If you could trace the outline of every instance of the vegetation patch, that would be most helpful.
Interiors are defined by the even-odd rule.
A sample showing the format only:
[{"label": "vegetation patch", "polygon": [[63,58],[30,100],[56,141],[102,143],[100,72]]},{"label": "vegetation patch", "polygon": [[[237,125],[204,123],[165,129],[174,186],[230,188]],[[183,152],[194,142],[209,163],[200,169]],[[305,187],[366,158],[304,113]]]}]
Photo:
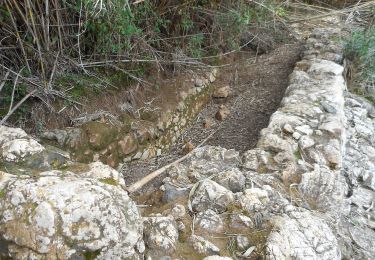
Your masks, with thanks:
[{"label": "vegetation patch", "polygon": [[118,185],[118,182],[112,178],[102,178],[104,179],[99,179],[100,182],[111,185],[116,186]]},{"label": "vegetation patch", "polygon": [[347,42],[345,46],[345,53],[347,57],[352,60],[355,64],[359,66],[360,77],[364,80],[368,82],[375,82],[375,26],[371,27],[366,30],[358,30],[353,32]]},{"label": "vegetation patch", "polygon": [[[217,57],[239,50],[246,45],[258,50],[259,45],[272,45],[272,41],[285,33],[284,23],[280,22],[286,15],[286,1],[267,0],[260,2],[243,0],[213,1],[198,0],[190,1],[158,1],[102,0],[56,1],[4,0],[0,5],[0,33],[2,47],[0,55],[0,85],[5,84],[0,89],[0,117],[4,118],[11,109],[20,110],[19,115],[12,111],[13,124],[20,120],[25,124],[30,120],[31,107],[27,100],[31,103],[39,102],[41,111],[49,111],[57,116],[69,107],[81,112],[85,104],[82,100],[108,92],[115,92],[127,88],[135,82],[144,87],[162,88],[153,79],[155,74],[177,72],[188,66],[203,66],[208,63],[216,63]],[[53,105],[57,100],[64,101],[57,108]],[[278,36],[266,38],[265,34]]]}]

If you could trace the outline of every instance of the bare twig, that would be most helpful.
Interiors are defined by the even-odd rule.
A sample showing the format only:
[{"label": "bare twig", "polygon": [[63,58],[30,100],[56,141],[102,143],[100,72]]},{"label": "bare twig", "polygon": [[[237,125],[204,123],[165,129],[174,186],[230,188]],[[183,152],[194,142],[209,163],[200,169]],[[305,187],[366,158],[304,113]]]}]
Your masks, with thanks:
[{"label": "bare twig", "polygon": [[22,71],[22,69],[21,69],[16,76],[16,78],[15,78],[12,91],[10,104],[8,113],[12,110],[14,99],[15,90],[17,85],[20,74]]},{"label": "bare twig", "polygon": [[0,125],[3,125],[10,116],[29,98],[33,95],[38,91],[38,89],[34,89],[33,91],[29,93],[24,97],[9,111],[8,112],[3,118],[0,122]]},{"label": "bare twig", "polygon": [[52,71],[50,75],[50,78],[48,84],[48,90],[51,90],[52,88],[52,83],[53,79],[56,69],[59,56],[60,52],[58,52],[55,58],[55,60]]},{"label": "bare twig", "polygon": [[196,149],[200,147],[210,139],[218,130],[219,129],[217,129],[206,138],[194,149],[189,153],[185,155],[177,160],[167,165],[166,165],[159,169],[151,173],[135,183],[128,187],[127,190],[129,193],[133,193],[138,190],[158,176],[165,172],[168,169],[174,166],[190,157]]},{"label": "bare twig", "polygon": [[2,80],[0,84],[0,93],[2,89],[5,84],[10,73],[8,70],[7,72]]}]

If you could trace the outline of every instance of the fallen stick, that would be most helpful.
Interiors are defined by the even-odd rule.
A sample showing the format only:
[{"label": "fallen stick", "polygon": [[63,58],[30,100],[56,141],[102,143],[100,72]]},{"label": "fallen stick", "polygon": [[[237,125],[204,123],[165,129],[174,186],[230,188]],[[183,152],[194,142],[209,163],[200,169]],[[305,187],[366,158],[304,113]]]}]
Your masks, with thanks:
[{"label": "fallen stick", "polygon": [[128,192],[130,194],[135,192],[142,188],[144,185],[148,183],[161,174],[171,167],[176,165],[181,162],[190,157],[195,150],[200,147],[214,135],[220,128],[220,127],[217,129],[206,138],[195,148],[190,152],[177,160],[171,163],[166,165],[159,169],[153,172],[152,172],[135,183],[130,186],[126,189]]}]

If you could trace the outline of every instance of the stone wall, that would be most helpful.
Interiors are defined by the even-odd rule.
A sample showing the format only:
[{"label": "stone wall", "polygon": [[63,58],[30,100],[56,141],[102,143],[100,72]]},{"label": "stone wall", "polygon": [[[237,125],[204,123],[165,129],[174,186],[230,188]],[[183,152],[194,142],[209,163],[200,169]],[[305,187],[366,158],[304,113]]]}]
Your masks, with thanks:
[{"label": "stone wall", "polygon": [[[178,93],[165,93],[165,97],[162,101],[170,104],[170,106],[162,106],[151,109],[144,108],[140,109],[138,119],[126,113],[120,116],[119,120],[115,122],[108,120],[104,117],[98,120],[86,123],[77,128],[57,129],[43,133],[42,138],[54,141],[54,143],[70,151],[72,158],[80,162],[84,162],[101,161],[115,168],[120,163],[135,159],[140,159],[144,160],[156,156],[169,149],[176,141],[180,136],[184,130],[200,111],[210,98],[213,90],[211,83],[216,79],[217,69],[203,71],[199,73],[188,82],[188,86]],[[163,92],[158,95],[164,95]]]}]

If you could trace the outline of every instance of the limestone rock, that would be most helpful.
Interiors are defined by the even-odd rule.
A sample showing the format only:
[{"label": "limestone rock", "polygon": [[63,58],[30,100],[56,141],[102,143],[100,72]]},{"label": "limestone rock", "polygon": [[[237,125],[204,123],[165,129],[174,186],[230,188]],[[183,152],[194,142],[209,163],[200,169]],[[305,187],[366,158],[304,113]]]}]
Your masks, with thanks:
[{"label": "limestone rock", "polygon": [[175,220],[178,220],[184,217],[186,213],[186,210],[184,206],[180,204],[175,204],[175,205],[172,209],[168,209],[163,212],[163,215],[168,216],[168,215],[172,216]]},{"label": "limestone rock", "polygon": [[232,191],[233,192],[238,192],[243,190],[245,186],[245,182],[246,180],[244,174],[237,168],[234,168],[221,172],[214,177],[213,180],[224,187]]},{"label": "limestone rock", "polygon": [[218,110],[215,115],[215,118],[220,121],[222,121],[226,118],[227,118],[230,113],[230,110],[224,105],[220,105]]},{"label": "limestone rock", "polygon": [[195,147],[191,142],[187,142],[183,147],[183,153],[186,154],[190,153]]},{"label": "limestone rock", "polygon": [[246,250],[250,245],[250,242],[248,238],[244,236],[238,235],[240,236],[236,236],[236,241],[237,247],[238,249],[244,251],[242,250]]},{"label": "limestone rock", "polygon": [[327,118],[327,119],[323,121],[319,127],[319,131],[320,130],[326,131],[336,137],[340,137],[342,134],[344,130],[344,125],[341,121],[336,118]]},{"label": "limestone rock", "polygon": [[196,78],[195,81],[195,86],[199,88],[203,87],[205,85],[204,80],[200,78]]},{"label": "limestone rock", "polygon": [[375,233],[374,231],[370,229],[365,227],[360,227],[354,226],[350,228],[350,233],[353,240],[356,244],[358,246],[369,253],[370,255],[375,256]]},{"label": "limestone rock", "polygon": [[186,187],[177,187],[174,185],[173,185],[165,180],[163,181],[165,182],[163,186],[164,191],[163,194],[162,201],[166,203],[170,202],[182,197],[187,197],[189,193],[189,189]]},{"label": "limestone rock", "polygon": [[239,154],[239,152],[233,149],[226,149],[221,147],[209,146],[205,146],[203,147],[198,148],[200,149],[196,149],[193,156],[200,159],[204,159],[208,161],[213,161],[216,163],[222,162],[226,164],[227,167],[233,167],[239,165],[239,164],[241,160]]},{"label": "limestone rock", "polygon": [[331,139],[328,144],[327,143],[324,147],[324,153],[327,160],[330,164],[331,168],[335,168],[340,169],[342,166],[342,156],[343,156],[341,148],[338,140],[336,139]]},{"label": "limestone rock", "polygon": [[189,241],[192,245],[195,251],[200,254],[207,255],[219,254],[220,250],[217,246],[212,243],[204,238],[200,236],[192,235],[189,239]]},{"label": "limestone rock", "polygon": [[156,216],[153,216],[144,218],[144,227],[145,225],[144,231],[145,241],[148,247],[152,249],[162,250],[168,252],[173,252],[176,248],[176,243],[178,239],[178,232],[177,225],[175,221],[172,217]]},{"label": "limestone rock", "polygon": [[270,200],[267,191],[263,189],[257,188],[250,188],[252,189],[247,189],[240,195],[239,196],[238,201],[241,207],[248,212],[252,213],[260,210],[265,209]]},{"label": "limestone rock", "polygon": [[195,224],[197,226],[209,232],[218,232],[222,230],[224,226],[223,222],[218,214],[214,211],[210,209],[207,210],[196,215]]},{"label": "limestone rock", "polygon": [[138,144],[136,139],[132,134],[128,134],[121,140],[118,143],[119,146],[123,155],[127,155],[132,153],[136,151],[138,147]]},{"label": "limestone rock", "polygon": [[194,211],[201,212],[210,209],[216,211],[220,213],[226,211],[228,205],[234,201],[234,197],[232,192],[228,190],[224,187],[211,180],[205,180],[200,183],[198,187],[194,192],[192,196],[191,203],[192,208]]},{"label": "limestone rock", "polygon": [[93,162],[88,165],[89,167],[89,171],[81,173],[80,176],[88,178],[94,178],[99,180],[103,182],[113,182],[113,183],[121,185],[123,187],[125,187],[125,182],[123,178],[120,173],[111,167],[102,163],[103,162]]},{"label": "limestone rock", "polygon": [[230,87],[227,85],[228,86],[220,87],[215,89],[212,96],[215,98],[225,98],[229,96],[230,91]]},{"label": "limestone rock", "polygon": [[23,130],[19,128],[13,128],[0,125],[0,147],[5,143],[17,139],[24,139],[28,137],[27,133]]},{"label": "limestone rock", "polygon": [[2,154],[3,159],[6,161],[13,162],[17,162],[24,159],[26,156],[30,156],[34,154],[42,152],[45,148],[36,141],[32,139],[15,139],[10,141],[9,141],[2,144],[1,148]]},{"label": "limestone rock", "polygon": [[211,128],[212,124],[212,120],[209,118],[205,118],[203,122],[203,126],[206,130],[207,129]]},{"label": "limestone rock", "polygon": [[230,215],[229,226],[232,228],[239,229],[254,228],[254,224],[250,217],[244,215],[239,213],[234,214]]},{"label": "limestone rock", "polygon": [[258,147],[259,147],[267,151],[279,152],[284,151],[290,151],[293,149],[292,148],[289,142],[283,139],[279,136],[275,134],[269,133],[270,134],[265,134],[261,136],[261,138],[258,143]]},{"label": "limestone rock", "polygon": [[315,216],[307,211],[302,212],[292,212],[288,215],[278,216],[274,217],[271,221],[273,226],[273,230],[268,237],[266,245],[266,259],[282,260],[283,259],[316,259],[337,260],[341,259],[341,255],[336,238],[332,231],[324,220]]},{"label": "limestone rock", "polygon": [[242,159],[242,167],[243,167],[248,170],[250,170],[257,171],[259,166],[260,162],[258,157],[260,153],[260,150],[258,149],[251,149],[253,150],[249,150],[244,153]]},{"label": "limestone rock", "polygon": [[299,189],[305,199],[307,199],[309,203],[320,209],[325,211],[330,210],[338,210],[338,208],[342,203],[346,193],[347,193],[347,185],[345,180],[338,171],[333,171],[325,167],[320,167],[316,165],[314,171],[303,174]]},{"label": "limestone rock", "polygon": [[70,128],[60,129],[56,129],[48,131],[42,133],[41,138],[43,138],[48,140],[57,141],[57,142],[61,147],[66,146],[70,148],[76,147],[79,143],[81,134],[81,129],[72,127]]},{"label": "limestone rock", "polygon": [[314,61],[308,71],[309,74],[322,74],[331,75],[335,76],[342,75],[344,68],[340,65],[334,62],[325,60],[318,60],[318,59]]},{"label": "limestone rock", "polygon": [[313,146],[315,143],[313,139],[310,137],[305,135],[303,136],[299,139],[299,147],[303,150]]},{"label": "limestone rock", "polygon": [[7,183],[11,180],[16,178],[17,176],[4,172],[0,171],[0,191],[4,189]]},{"label": "limestone rock", "polygon": [[102,183],[94,179],[81,179],[72,174],[62,178],[46,172],[44,177],[10,180],[2,191],[4,195],[0,203],[0,215],[4,217],[0,221],[0,231],[2,238],[9,244],[8,251],[13,258],[36,256],[42,258],[52,259],[56,257],[63,259],[72,258],[76,256],[83,257],[84,252],[92,252],[99,251],[98,259],[107,259],[112,257],[123,258],[136,255],[136,244],[142,240],[142,222],[135,204],[122,189],[115,186]]}]

